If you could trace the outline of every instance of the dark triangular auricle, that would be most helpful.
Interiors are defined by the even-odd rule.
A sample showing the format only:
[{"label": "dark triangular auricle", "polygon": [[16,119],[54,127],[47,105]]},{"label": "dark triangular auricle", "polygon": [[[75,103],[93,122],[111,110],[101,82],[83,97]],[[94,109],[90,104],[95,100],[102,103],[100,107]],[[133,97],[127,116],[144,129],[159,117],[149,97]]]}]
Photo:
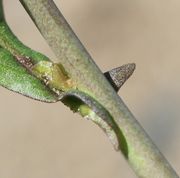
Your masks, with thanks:
[{"label": "dark triangular auricle", "polygon": [[130,64],[126,64],[121,66],[117,68],[115,68],[109,71],[104,73],[105,76],[117,93],[121,87],[132,74],[134,71],[136,66],[135,63],[128,63]]}]

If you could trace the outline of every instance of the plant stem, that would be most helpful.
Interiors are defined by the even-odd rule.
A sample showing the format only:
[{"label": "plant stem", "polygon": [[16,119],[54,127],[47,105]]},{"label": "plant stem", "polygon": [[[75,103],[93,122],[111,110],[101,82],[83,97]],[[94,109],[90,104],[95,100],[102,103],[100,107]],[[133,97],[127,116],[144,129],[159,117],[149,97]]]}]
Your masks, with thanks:
[{"label": "plant stem", "polygon": [[4,19],[4,15],[3,10],[2,0],[0,2],[0,22]]},{"label": "plant stem", "polygon": [[52,0],[19,0],[23,5],[44,37],[47,41],[57,57],[63,66],[70,76],[76,83],[78,89],[88,94],[97,100],[111,115],[120,129],[126,141],[127,145],[127,155],[124,155],[127,160],[137,175],[138,177],[149,178],[157,177],[158,178],[177,178],[178,176],[170,165],[151,140],[147,135],[144,130],[139,124],[126,106],[110,85],[81,43],[70,27],[66,21],[63,16],[57,8]]}]

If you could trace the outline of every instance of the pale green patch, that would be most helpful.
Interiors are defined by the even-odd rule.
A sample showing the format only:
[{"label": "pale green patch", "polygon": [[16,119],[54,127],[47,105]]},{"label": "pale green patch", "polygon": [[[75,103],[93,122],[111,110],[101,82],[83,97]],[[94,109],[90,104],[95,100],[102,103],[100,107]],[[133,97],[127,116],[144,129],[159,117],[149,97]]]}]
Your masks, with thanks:
[{"label": "pale green patch", "polygon": [[37,77],[43,81],[47,85],[56,92],[61,91],[69,91],[67,90],[74,88],[75,90],[75,86],[72,81],[68,76],[63,67],[61,64],[57,64],[49,61],[40,61],[32,67],[31,72]]},{"label": "pale green patch", "polygon": [[116,134],[112,127],[110,127],[110,125],[104,120],[100,117],[88,106],[84,104],[82,104],[78,109],[78,110],[81,115],[82,116],[87,119],[92,121],[96,124],[101,127],[108,137],[111,142],[114,146],[117,151],[119,148],[119,142]]}]

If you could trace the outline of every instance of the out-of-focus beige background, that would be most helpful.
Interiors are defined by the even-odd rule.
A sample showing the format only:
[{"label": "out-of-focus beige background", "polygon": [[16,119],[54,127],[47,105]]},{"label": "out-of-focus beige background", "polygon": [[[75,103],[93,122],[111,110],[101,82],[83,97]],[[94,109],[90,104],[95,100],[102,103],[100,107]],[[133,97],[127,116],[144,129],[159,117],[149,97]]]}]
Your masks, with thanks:
[{"label": "out-of-focus beige background", "polygon": [[[100,68],[104,71],[128,62],[134,62],[138,65],[134,74],[124,86],[119,93],[125,102],[178,173],[180,173],[180,79],[180,1],[176,0],[166,1],[168,0],[140,0],[136,1],[124,0],[65,0],[55,0],[56,4],[61,10],[74,30],[86,47]],[[62,103],[50,104],[41,103],[11,92],[3,88],[0,88],[0,110],[1,114],[0,123],[0,177],[5,178],[98,178],[107,178],[111,177],[116,178],[132,178],[136,177],[127,164],[122,155],[115,151],[103,132],[94,124],[82,118],[79,115],[71,113]],[[26,44],[37,50],[42,52],[52,58],[55,58],[53,54],[21,5],[18,0],[4,0],[5,10],[7,20],[12,29],[19,38]]]}]

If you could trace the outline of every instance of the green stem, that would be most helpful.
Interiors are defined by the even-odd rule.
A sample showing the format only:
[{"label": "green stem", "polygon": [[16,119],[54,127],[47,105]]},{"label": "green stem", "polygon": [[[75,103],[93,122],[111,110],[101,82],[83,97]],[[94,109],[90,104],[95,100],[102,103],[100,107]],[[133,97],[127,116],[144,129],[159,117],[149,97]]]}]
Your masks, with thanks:
[{"label": "green stem", "polygon": [[2,0],[0,2],[0,20],[1,22],[4,18],[4,16],[3,9]]},{"label": "green stem", "polygon": [[178,176],[170,165],[139,124],[123,102],[117,95],[113,89],[103,75],[81,43],[73,32],[61,13],[59,11],[52,0],[19,0],[23,5],[31,17],[42,34],[49,44],[63,66],[75,83],[79,90],[83,91],[91,96],[97,100],[111,115],[122,132],[126,140],[128,152],[127,155],[124,155],[127,160],[137,175],[137,176],[145,178],[159,177],[160,178],[177,178]]}]

